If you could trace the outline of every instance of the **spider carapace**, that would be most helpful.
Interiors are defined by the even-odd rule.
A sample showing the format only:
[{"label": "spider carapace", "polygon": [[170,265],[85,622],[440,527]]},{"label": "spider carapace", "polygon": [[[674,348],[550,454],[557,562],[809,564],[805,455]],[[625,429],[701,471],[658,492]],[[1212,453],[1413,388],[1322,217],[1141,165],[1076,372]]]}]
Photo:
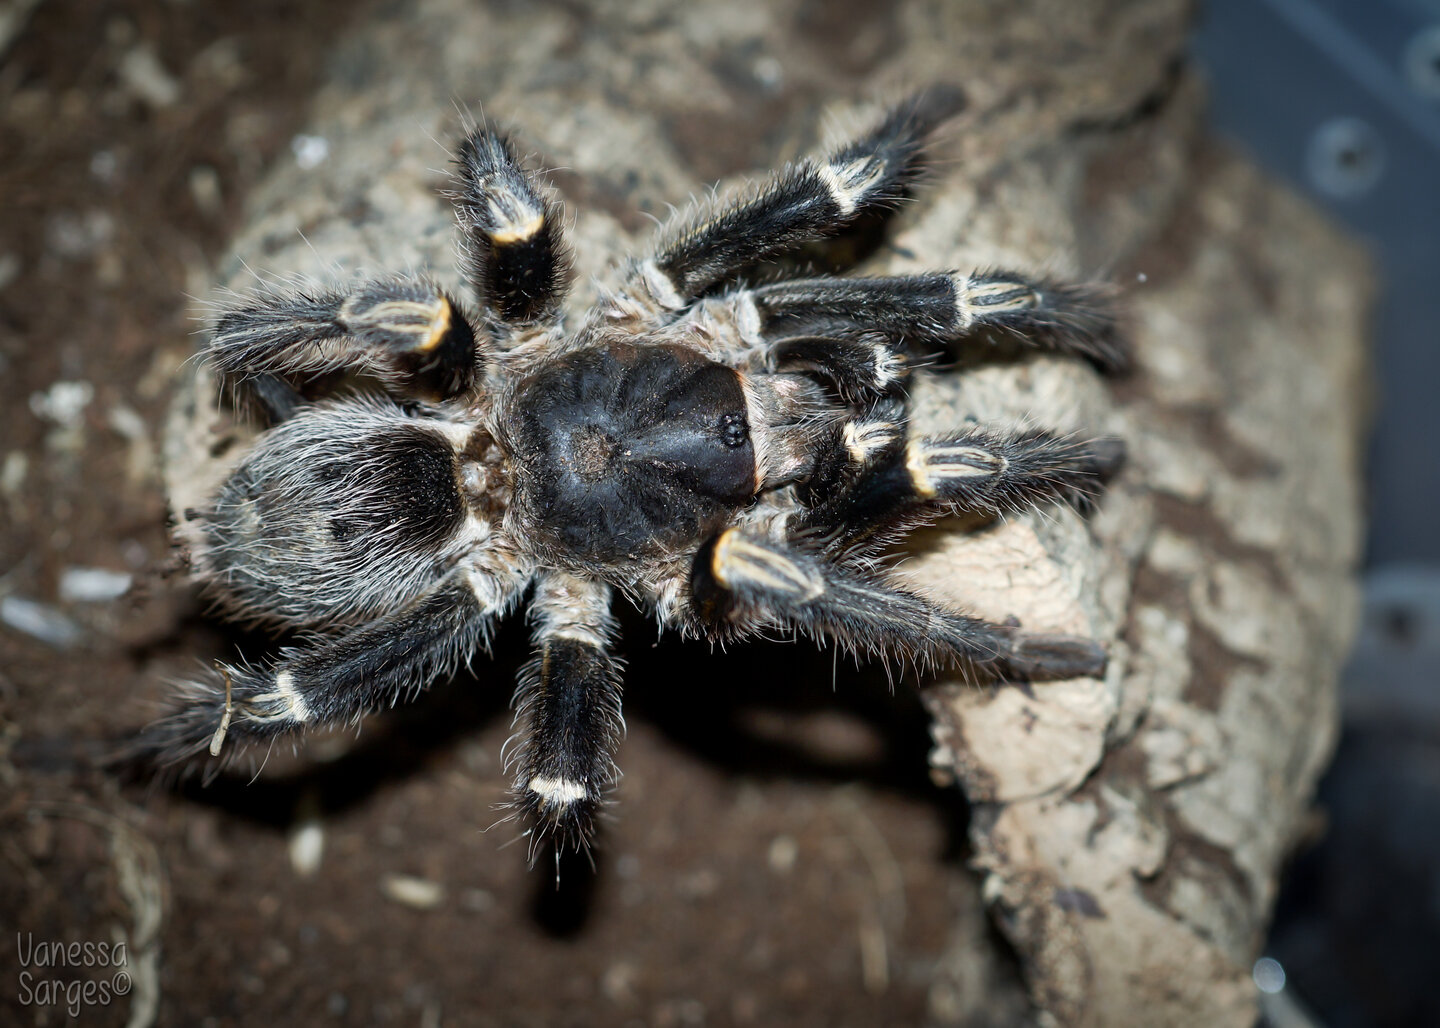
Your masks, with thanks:
[{"label": "spider carapace", "polygon": [[[479,128],[460,146],[455,201],[474,309],[422,279],[378,279],[343,289],[260,293],[222,312],[204,354],[229,399],[258,429],[221,486],[178,517],[193,574],[227,617],[293,631],[300,640],[261,664],[222,666],[180,689],[174,708],[144,739],[163,759],[181,761],[317,726],[346,723],[409,698],[485,649],[493,623],[527,601],[536,649],[515,692],[516,730],[506,760],[533,842],[588,846],[604,794],[618,776],[612,757],[623,730],[612,599],[617,590],[681,633],[714,641],[788,632],[809,635],[860,652],[1012,679],[1094,676],[1105,668],[1105,651],[1088,639],[1024,631],[950,610],[891,582],[879,554],[911,529],[953,512],[1009,512],[1051,502],[1087,503],[1122,452],[1118,441],[971,427],[928,438],[909,431],[906,384],[914,362],[1003,336],[1112,367],[1122,359],[1104,286],[1068,284],[1002,270],[943,271],[899,277],[795,277],[774,261],[902,198],[921,165],[926,137],[961,106],[957,91],[936,87],[890,109],[868,133],[825,154],[796,162],[728,200],[708,200],[664,225],[646,256],[624,260],[597,304],[567,327],[561,314],[568,269],[557,204],[501,134]],[[367,371],[371,388],[326,392],[337,371]]]}]

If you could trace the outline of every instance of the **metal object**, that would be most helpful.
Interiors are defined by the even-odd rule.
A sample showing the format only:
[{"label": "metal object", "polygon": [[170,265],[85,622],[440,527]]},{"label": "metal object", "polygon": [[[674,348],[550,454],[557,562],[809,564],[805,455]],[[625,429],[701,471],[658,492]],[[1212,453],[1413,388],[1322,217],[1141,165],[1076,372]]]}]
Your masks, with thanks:
[{"label": "metal object", "polygon": [[1440,563],[1440,532],[1435,531],[1432,512],[1440,507],[1440,462],[1434,458],[1434,441],[1440,438],[1440,406],[1434,403],[1435,384],[1440,382],[1440,57],[1440,3],[1435,0],[1209,0],[1195,42],[1195,52],[1210,76],[1214,127],[1243,145],[1263,164],[1307,192],[1373,245],[1385,287],[1377,314],[1375,362],[1379,399],[1369,467],[1372,509],[1368,554],[1371,565],[1405,562]]}]

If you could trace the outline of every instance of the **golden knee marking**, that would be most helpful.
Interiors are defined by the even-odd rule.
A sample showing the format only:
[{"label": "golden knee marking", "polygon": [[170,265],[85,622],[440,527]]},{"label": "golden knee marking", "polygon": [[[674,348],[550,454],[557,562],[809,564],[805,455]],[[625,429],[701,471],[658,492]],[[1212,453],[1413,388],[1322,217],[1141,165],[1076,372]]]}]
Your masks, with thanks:
[{"label": "golden knee marking", "polygon": [[845,425],[843,431],[843,441],[853,462],[862,465],[868,462],[870,456],[891,444],[897,436],[897,426],[888,422],[874,422],[858,424],[851,422]]},{"label": "golden knee marking", "polygon": [[521,222],[508,223],[492,232],[487,233],[489,239],[494,246],[503,247],[525,242],[537,235],[543,229],[545,222],[544,212],[538,212]]},{"label": "golden knee marking", "polygon": [[[275,691],[252,697],[242,704],[249,719],[264,722],[283,720],[291,720],[302,723],[310,721],[312,715],[307,703],[294,686],[293,674],[288,671],[279,671],[275,677]],[[259,714],[252,708],[258,704],[279,704],[278,708]]]},{"label": "golden knee marking", "polygon": [[783,593],[806,600],[820,596],[825,591],[823,582],[783,555],[746,541],[737,529],[731,527],[718,539],[712,559],[712,572],[716,580],[725,588],[732,591],[738,586],[750,585]]},{"label": "golden knee marking", "polygon": [[379,303],[361,310],[356,308],[354,299],[347,300],[339,312],[339,320],[349,332],[368,331],[416,339],[415,348],[422,352],[432,350],[441,343],[451,329],[452,309],[446,297],[438,295],[426,301],[406,300],[392,300]]},{"label": "golden knee marking", "polygon": [[975,280],[966,275],[955,275],[952,280],[955,289],[956,323],[958,328],[965,329],[988,316],[1000,313],[1034,309],[1041,305],[1041,295],[1028,283],[997,280]]},{"label": "golden knee marking", "polygon": [[447,300],[440,298],[439,309],[431,320],[429,331],[417,348],[422,352],[428,352],[439,346],[449,332],[451,325],[451,306]]},{"label": "golden knee marking", "polygon": [[911,440],[906,447],[905,465],[911,479],[913,488],[918,496],[925,499],[933,498],[938,492],[927,466],[925,448],[923,441]]},{"label": "golden knee marking", "polygon": [[947,480],[971,478],[992,478],[1004,473],[1009,461],[1002,456],[978,447],[962,445],[933,445],[921,440],[913,440],[907,445],[906,466],[917,494],[926,499],[934,498],[939,492],[938,483]]},{"label": "golden knee marking", "polygon": [[875,376],[874,383],[875,389],[884,390],[907,375],[909,370],[908,360],[901,354],[897,353],[886,344],[874,344]]},{"label": "golden knee marking", "polygon": [[827,163],[817,167],[817,173],[844,217],[851,217],[865,196],[882,178],[885,170],[883,162],[873,156],[865,156],[842,163]]}]

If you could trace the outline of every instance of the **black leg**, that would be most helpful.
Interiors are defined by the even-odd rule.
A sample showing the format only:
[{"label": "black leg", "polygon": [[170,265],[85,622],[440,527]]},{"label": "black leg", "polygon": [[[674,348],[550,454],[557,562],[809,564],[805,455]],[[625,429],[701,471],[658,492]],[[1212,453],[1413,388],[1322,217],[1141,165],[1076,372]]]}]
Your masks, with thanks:
[{"label": "black leg", "polygon": [[[241,393],[248,389],[251,401],[266,426],[275,426],[295,416],[305,402],[304,397],[291,385],[281,377],[270,374],[258,374],[239,379],[231,378],[232,387]],[[243,402],[243,396],[237,395],[235,399]]]},{"label": "black leg", "polygon": [[763,334],[781,345],[792,336],[829,336],[847,340],[862,333],[881,337],[902,350],[947,348],[958,342],[1004,334],[1027,345],[1080,356],[1110,370],[1123,366],[1126,357],[1115,333],[1113,302],[1109,288],[1102,285],[1065,283],[998,270],[966,275],[946,272],[912,276],[873,278],[824,278],[781,282],[750,291]]},{"label": "black leg", "polygon": [[770,371],[786,371],[802,370],[812,372],[828,380],[842,399],[855,406],[871,406],[876,398],[894,392],[908,377],[910,365],[903,351],[882,333],[864,332],[852,337],[805,336],[781,339],[765,349],[763,359]]},{"label": "black leg", "polygon": [[347,368],[367,367],[403,393],[429,399],[444,399],[472,388],[477,374],[476,343],[471,325],[459,307],[435,287],[421,282],[376,279],[350,291],[263,295],[249,303],[228,309],[219,319],[205,353],[225,384],[257,403],[273,423],[294,410],[299,400],[292,384],[305,378]]},{"label": "black leg", "polygon": [[875,129],[824,157],[802,159],[737,201],[708,205],[664,228],[651,256],[633,271],[632,293],[643,291],[660,309],[680,310],[720,283],[755,264],[835,233],[862,213],[900,200],[905,186],[919,170],[923,144],[932,130],[963,107],[963,96],[954,88],[939,87],[920,93],[892,109]]},{"label": "black leg", "polygon": [[515,701],[518,747],[505,762],[516,767],[513,805],[531,821],[531,859],[538,855],[540,844],[550,840],[558,847],[588,848],[595,830],[595,820],[606,788],[619,777],[612,755],[625,731],[621,710],[621,664],[607,652],[616,629],[609,611],[611,589],[602,583],[585,581],[554,571],[539,580],[531,607],[536,653],[522,671]]},{"label": "black leg", "polygon": [[874,552],[910,530],[946,514],[970,512],[996,514],[1023,510],[1058,500],[1084,509],[1124,458],[1124,448],[1118,439],[1079,440],[1037,430],[1010,435],[978,430],[942,437],[909,439],[894,422],[862,422],[848,424],[827,458],[817,465],[828,473],[828,482],[809,491],[810,506],[786,522],[789,536],[834,554],[861,555]]},{"label": "black leg", "polygon": [[466,242],[463,256],[469,275],[480,298],[502,324],[519,327],[550,319],[556,314],[563,298],[569,263],[562,239],[559,211],[520,164],[511,142],[491,130],[480,130],[469,135],[461,145],[458,161],[458,193],[453,197]]},{"label": "black leg", "polygon": [[1103,674],[1107,656],[1092,640],[1062,635],[1030,634],[938,607],[915,594],[874,582],[823,559],[755,537],[731,527],[701,548],[692,564],[690,604],[693,630],[716,639],[742,636],[774,628],[790,628],[831,639],[851,650],[899,656],[923,664],[960,664],[981,673],[1008,679],[1056,679]]},{"label": "black leg", "polygon": [[482,606],[463,571],[456,570],[425,595],[402,610],[325,641],[282,649],[278,660],[266,666],[218,666],[215,672],[182,687],[173,714],[148,728],[140,745],[160,763],[181,762],[204,753],[219,757],[227,744],[268,740],[313,726],[355,723],[365,714],[411,700],[433,681],[449,675],[484,645],[495,610]]}]

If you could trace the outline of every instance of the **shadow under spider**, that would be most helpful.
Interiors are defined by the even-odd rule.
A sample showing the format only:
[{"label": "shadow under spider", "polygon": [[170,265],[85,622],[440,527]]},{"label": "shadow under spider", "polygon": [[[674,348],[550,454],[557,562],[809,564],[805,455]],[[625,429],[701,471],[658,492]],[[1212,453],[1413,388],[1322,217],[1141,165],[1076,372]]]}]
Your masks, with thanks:
[{"label": "shadow under spider", "polygon": [[[857,783],[877,792],[921,799],[934,809],[946,832],[945,862],[965,859],[968,810],[962,793],[934,785],[928,773],[929,719],[920,701],[917,674],[893,670],[893,687],[880,662],[861,664],[829,647],[821,651],[808,641],[751,641],[724,651],[668,633],[656,641],[653,620],[631,609],[622,609],[622,654],[627,662],[624,702],[627,720],[647,723],[676,745],[732,777],[841,784]],[[244,762],[206,781],[197,773],[181,778],[173,789],[183,798],[279,832],[290,829],[300,808],[328,817],[360,806],[386,787],[420,773],[498,719],[507,720],[515,676],[530,652],[524,619],[512,618],[497,630],[492,657],[477,655],[473,671],[438,682],[412,703],[366,719],[363,736],[338,757],[256,775]],[[563,853],[557,869],[553,849],[537,855],[531,909],[536,922],[553,937],[579,934],[593,905],[600,876],[608,875],[602,832],[600,847],[592,854]],[[274,645],[254,635],[240,645],[251,657]],[[802,728],[798,740],[784,736],[794,726]]]}]

